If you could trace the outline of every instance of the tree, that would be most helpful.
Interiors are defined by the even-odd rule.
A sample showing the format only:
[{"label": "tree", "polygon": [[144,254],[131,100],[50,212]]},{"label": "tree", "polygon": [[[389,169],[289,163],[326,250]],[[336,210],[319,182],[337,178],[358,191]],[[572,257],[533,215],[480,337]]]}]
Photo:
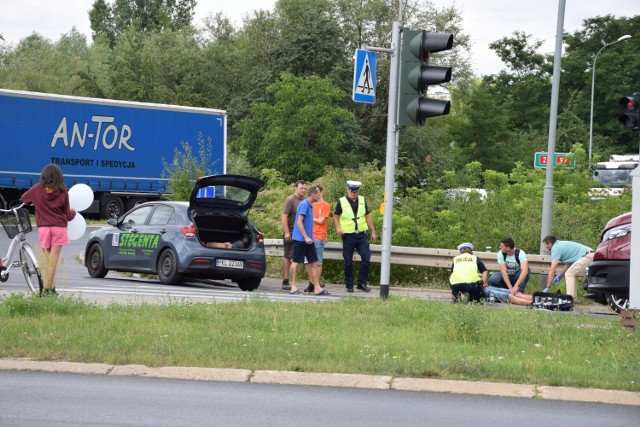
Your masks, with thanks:
[{"label": "tree", "polygon": [[212,139],[206,140],[201,132],[198,135],[198,151],[197,155],[193,152],[193,148],[185,141],[181,142],[182,150],[174,148],[174,157],[170,163],[167,159],[163,159],[163,168],[162,177],[169,180],[168,193],[166,197],[170,200],[188,201],[194,186],[195,180],[200,177],[210,175],[216,167],[211,161],[212,155]]},{"label": "tree", "polygon": [[160,32],[165,30],[176,31],[188,28],[193,18],[196,0],[115,0],[112,5],[107,4],[105,0],[96,0],[89,12],[90,23],[94,40],[98,37],[105,36],[112,48],[115,44],[118,38],[131,28],[145,33]]},{"label": "tree", "polygon": [[348,56],[343,48],[344,44],[332,5],[332,0],[316,0],[312,2],[301,0],[279,0],[276,4],[276,10],[281,35],[277,40],[270,52],[271,70],[272,75],[279,76],[283,71],[300,77],[305,76],[316,75],[323,77],[330,75],[336,67],[343,67],[349,62]]},{"label": "tree", "polygon": [[284,73],[279,81],[269,86],[268,91],[272,101],[256,103],[252,106],[250,115],[237,124],[238,140],[231,144],[232,149],[246,149],[250,163],[260,169],[269,168],[278,170],[287,181],[291,182],[297,179],[305,179],[310,181],[321,175],[327,164],[338,167],[357,164],[355,154],[364,142],[353,114],[340,105],[346,94],[335,88],[329,80],[315,76],[303,78]]},{"label": "tree", "polygon": [[625,129],[617,120],[621,111],[618,105],[618,98],[640,91],[640,41],[637,36],[640,32],[640,16],[615,18],[611,15],[586,19],[583,23],[583,28],[564,38],[567,48],[563,63],[563,78],[562,93],[576,97],[575,114],[588,125],[590,120],[592,69],[595,55],[604,45],[615,41],[620,37],[627,34],[632,35],[631,39],[609,46],[601,51],[596,61],[593,112],[594,153],[604,154],[595,143],[601,135],[608,139],[607,146],[612,153],[636,153],[638,149],[638,140],[636,134]]},{"label": "tree", "polygon": [[506,37],[494,42],[489,45],[507,66],[507,70],[502,71],[496,75],[484,76],[491,99],[502,105],[503,110],[509,114],[507,120],[512,130],[528,132],[548,125],[549,115],[549,101],[551,86],[552,58],[537,52],[542,44],[540,40],[531,41],[531,36],[519,31],[515,31],[512,37]]},{"label": "tree", "polygon": [[491,86],[483,81],[479,81],[461,96],[458,97],[456,103],[459,113],[454,117],[451,132],[458,158],[457,164],[463,164],[479,158],[484,167],[498,171],[506,172],[512,168],[516,159],[510,158],[509,149],[512,133],[509,123],[510,115],[498,98],[493,95]]},{"label": "tree", "polygon": [[13,89],[65,94],[73,94],[76,87],[81,85],[76,73],[86,67],[89,51],[85,36],[80,33],[73,27],[70,32],[62,36],[59,41],[53,42],[35,33],[21,40],[13,50],[6,50],[0,57],[0,86]]}]

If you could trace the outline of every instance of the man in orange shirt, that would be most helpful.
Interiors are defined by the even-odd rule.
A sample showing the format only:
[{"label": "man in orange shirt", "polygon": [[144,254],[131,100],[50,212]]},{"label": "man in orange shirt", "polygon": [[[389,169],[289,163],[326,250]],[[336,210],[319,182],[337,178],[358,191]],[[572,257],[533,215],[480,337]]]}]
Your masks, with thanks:
[{"label": "man in orange shirt", "polygon": [[[321,276],[322,270],[323,255],[329,221],[328,220],[331,214],[331,205],[323,199],[323,187],[319,184],[313,184],[320,189],[320,195],[318,201],[313,203],[313,241],[316,249],[318,261],[316,265],[317,270],[315,276],[319,280]],[[314,292],[314,286],[310,283],[305,292],[310,293]],[[307,263],[307,273],[309,268],[313,268]]]}]

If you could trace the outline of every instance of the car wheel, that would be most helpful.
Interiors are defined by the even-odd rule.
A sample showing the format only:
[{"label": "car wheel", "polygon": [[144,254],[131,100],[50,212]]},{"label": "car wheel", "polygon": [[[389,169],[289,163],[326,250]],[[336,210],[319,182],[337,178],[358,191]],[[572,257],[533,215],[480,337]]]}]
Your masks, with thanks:
[{"label": "car wheel", "polygon": [[103,251],[99,244],[95,244],[91,246],[88,252],[86,264],[87,269],[90,276],[94,278],[103,278],[107,275],[108,271],[105,267]]},{"label": "car wheel", "polygon": [[176,284],[180,282],[183,276],[178,271],[178,264],[177,257],[174,251],[168,248],[167,250],[163,251],[158,259],[157,268],[157,274],[160,281],[164,284]]},{"label": "car wheel", "polygon": [[238,280],[237,283],[241,290],[246,291],[253,291],[259,287],[261,280],[260,278],[249,278],[251,279],[246,279]]},{"label": "car wheel", "polygon": [[618,313],[625,309],[629,308],[629,297],[620,297],[614,294],[607,294],[607,300],[610,307]]}]

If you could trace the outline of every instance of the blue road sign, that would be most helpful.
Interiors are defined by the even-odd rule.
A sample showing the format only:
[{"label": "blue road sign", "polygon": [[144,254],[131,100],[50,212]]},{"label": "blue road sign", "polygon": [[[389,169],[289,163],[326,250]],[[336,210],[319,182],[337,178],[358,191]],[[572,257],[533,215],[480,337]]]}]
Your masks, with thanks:
[{"label": "blue road sign", "polygon": [[355,102],[368,103],[375,103],[376,77],[376,56],[375,52],[360,49],[356,49],[355,60],[352,98]]}]

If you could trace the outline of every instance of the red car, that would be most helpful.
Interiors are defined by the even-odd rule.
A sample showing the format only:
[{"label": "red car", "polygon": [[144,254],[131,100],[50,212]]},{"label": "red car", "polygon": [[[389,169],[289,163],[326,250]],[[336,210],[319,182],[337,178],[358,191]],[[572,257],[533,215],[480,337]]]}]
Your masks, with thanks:
[{"label": "red car", "polygon": [[629,294],[630,264],[631,236],[631,213],[629,212],[612,219],[608,222],[602,234],[601,242],[596,250],[593,262],[588,266],[584,288],[588,291],[588,296],[603,304],[609,304],[615,311],[619,312],[628,306]]}]

